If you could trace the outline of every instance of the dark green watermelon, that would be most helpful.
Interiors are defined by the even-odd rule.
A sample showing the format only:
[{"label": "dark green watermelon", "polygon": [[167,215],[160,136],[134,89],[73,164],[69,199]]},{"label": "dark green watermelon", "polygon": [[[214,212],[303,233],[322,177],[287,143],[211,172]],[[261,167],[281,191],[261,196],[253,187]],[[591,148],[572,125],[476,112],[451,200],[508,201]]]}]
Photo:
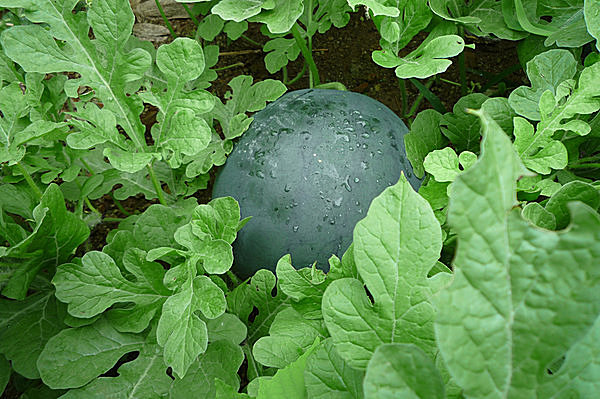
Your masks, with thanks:
[{"label": "dark green watermelon", "polygon": [[383,104],[359,93],[312,89],[290,92],[257,113],[249,129],[242,137],[218,174],[213,189],[213,197],[231,196],[239,201],[243,217],[253,217],[239,233],[234,245],[234,273],[245,279],[261,268],[274,270],[280,256],[290,253],[295,267],[305,267],[317,262],[317,267],[327,271],[329,267],[327,260],[333,254],[341,256],[351,243],[354,224],[365,216],[371,201],[387,187],[396,183],[402,170],[415,190],[421,183],[414,175],[404,150],[403,137],[408,131],[402,120]]}]

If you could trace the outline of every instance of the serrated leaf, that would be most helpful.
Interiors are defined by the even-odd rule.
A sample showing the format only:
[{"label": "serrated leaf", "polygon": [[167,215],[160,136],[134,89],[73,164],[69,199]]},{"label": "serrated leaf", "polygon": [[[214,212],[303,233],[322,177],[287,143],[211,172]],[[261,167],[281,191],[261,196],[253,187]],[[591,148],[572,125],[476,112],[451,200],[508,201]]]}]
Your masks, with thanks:
[{"label": "serrated leaf", "polygon": [[164,273],[163,267],[159,263],[145,261],[145,252],[138,249],[130,249],[125,252],[123,262],[126,270],[134,276],[135,280],[131,281],[124,278],[113,259],[105,253],[96,251],[86,253],[81,260],[81,265],[72,263],[61,265],[52,281],[56,288],[56,295],[58,299],[68,304],[68,310],[71,315],[78,317],[92,317],[103,312],[115,303],[132,302],[140,306],[152,305],[159,308],[170,293],[162,284]]},{"label": "serrated leaf", "polygon": [[[354,255],[358,271],[374,300],[372,304],[361,281],[353,279],[342,279],[332,282],[325,292],[322,305],[325,322],[339,354],[352,367],[364,369],[376,348],[383,343],[415,343],[431,355],[435,350],[432,321],[435,311],[430,299],[435,292],[427,276],[428,272],[438,260],[441,248],[441,229],[428,203],[413,191],[405,177],[401,176],[397,184],[388,188],[372,202],[366,218],[359,222],[354,231]],[[438,274],[439,278],[446,278],[444,274]]]},{"label": "serrated leaf", "polygon": [[[460,175],[453,184],[449,221],[457,233],[459,245],[454,264],[454,282],[435,299],[439,309],[435,324],[438,347],[451,374],[467,396],[496,398],[528,396],[535,391],[548,398],[558,393],[561,387],[574,382],[572,370],[589,365],[588,355],[574,357],[578,341],[589,333],[600,313],[600,278],[595,262],[600,253],[600,218],[590,207],[580,204],[571,204],[572,222],[569,230],[557,233],[536,228],[521,219],[519,211],[511,210],[516,202],[516,179],[526,172],[508,138],[486,113],[479,112],[484,128],[481,159],[468,171]],[[548,375],[547,368],[565,354],[573,360],[568,369],[561,369],[565,378],[557,385],[554,376]],[[594,382],[577,381],[579,393],[591,389]],[[539,331],[544,331],[547,339],[539,339]]]},{"label": "serrated leaf", "polygon": [[463,97],[457,101],[453,108],[453,112],[449,112],[443,115],[440,125],[443,134],[449,139],[453,146],[458,151],[466,151],[476,152],[479,150],[480,136],[480,123],[477,117],[467,112],[468,109],[479,109],[488,97],[480,93],[474,93]]}]

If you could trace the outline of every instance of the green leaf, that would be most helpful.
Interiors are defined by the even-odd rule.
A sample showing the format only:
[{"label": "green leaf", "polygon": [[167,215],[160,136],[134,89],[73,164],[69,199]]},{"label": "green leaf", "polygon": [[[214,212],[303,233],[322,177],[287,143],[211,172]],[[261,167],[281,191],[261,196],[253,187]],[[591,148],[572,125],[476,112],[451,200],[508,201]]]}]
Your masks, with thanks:
[{"label": "green leaf", "polygon": [[425,354],[420,348],[412,344],[385,344],[378,347],[369,362],[364,380],[365,399],[421,398],[425,399],[434,398],[445,399],[443,380],[432,359]]},{"label": "green leaf", "polygon": [[241,135],[248,127],[253,118],[248,118],[245,113],[259,111],[265,107],[267,101],[273,101],[280,97],[287,89],[285,85],[279,81],[267,79],[252,85],[253,78],[245,75],[241,75],[232,79],[228,84],[232,90],[230,95],[225,97],[230,99],[224,104],[217,101],[213,110],[214,118],[218,120],[223,130],[226,139],[232,139]]},{"label": "green leaf", "polygon": [[[396,67],[395,72],[397,77],[403,79],[414,78],[423,79],[446,71],[452,62],[447,59],[455,56],[459,54],[463,51],[465,44],[462,37],[455,35],[444,35],[435,38],[420,45],[417,49],[410,53],[405,57],[401,58],[394,55],[392,65]],[[383,61],[382,54],[377,51],[373,53],[373,59],[378,65],[386,66],[387,62]]]},{"label": "green leaf", "polygon": [[264,2],[264,0],[223,0],[212,8],[211,12],[219,16],[225,20],[232,20],[238,22],[240,22],[260,13]]},{"label": "green leaf", "polygon": [[[69,0],[25,2],[17,0],[2,0],[0,5],[6,7],[24,7],[28,18],[37,23],[46,23],[47,28],[34,24],[16,26],[2,33],[2,46],[8,56],[23,67],[26,72],[53,73],[76,72],[82,75],[80,79],[71,83],[78,86],[89,86],[94,90],[94,94],[115,117],[117,124],[121,126],[129,139],[127,149],[120,149],[135,154],[148,152],[144,137],[145,128],[139,118],[144,106],[139,96],[130,96],[126,94],[137,90],[129,82],[141,81],[142,74],[151,66],[151,55],[139,47],[129,51],[126,44],[131,35],[134,18],[129,2],[125,0],[96,0],[85,14],[71,11],[77,2]],[[92,28],[95,39],[91,40],[88,35],[88,25]]]},{"label": "green leaf", "polygon": [[141,97],[159,108],[158,122],[152,126],[151,133],[155,143],[154,148],[162,152],[162,156],[172,168],[178,168],[183,163],[182,154],[192,157],[207,147],[211,139],[211,129],[201,115],[211,111],[214,105],[214,97],[207,92],[201,90],[195,91],[185,91],[185,83],[196,79],[203,73],[205,66],[205,59],[202,49],[197,41],[187,38],[177,38],[172,42],[159,48],[156,55],[156,64],[167,78],[167,91],[153,89],[150,93],[142,93]]},{"label": "green leaf", "polygon": [[28,237],[16,245],[9,248],[5,255],[18,259],[23,259],[22,263],[18,263],[15,272],[1,293],[12,299],[24,299],[31,283],[40,270],[47,269],[50,274],[61,264],[67,262],[76,248],[88,238],[89,231],[84,221],[75,215],[67,211],[63,195],[57,185],[51,184],[46,190],[33,213],[35,224],[34,230]]},{"label": "green leaf", "polygon": [[464,2],[450,2],[443,0],[430,0],[429,4],[433,12],[445,19],[466,25],[470,32],[479,36],[488,36],[490,33],[502,39],[513,40],[518,40],[525,37],[527,33],[512,29],[508,27],[502,15],[502,3],[494,0],[477,0],[466,3]]},{"label": "green leaf", "polygon": [[276,38],[267,42],[263,48],[263,51],[267,53],[264,59],[265,65],[269,73],[273,74],[280,70],[288,64],[288,62],[296,60],[300,53],[300,49],[294,39]]},{"label": "green leaf", "polygon": [[375,15],[382,15],[394,17],[399,15],[399,8],[391,6],[386,6],[387,0],[347,0],[349,5],[355,10],[357,5],[362,5],[366,7]]},{"label": "green leaf", "polygon": [[54,389],[67,388],[79,388],[113,367],[122,355],[133,351],[140,350],[144,343],[144,338],[138,335],[119,333],[104,318],[91,325],[78,328],[66,329],[51,338],[48,342],[38,358],[37,365],[42,379],[45,384]]},{"label": "green leaf", "polygon": [[318,338],[307,351],[294,362],[282,369],[279,369],[272,378],[260,380],[259,385],[257,399],[266,399],[282,397],[293,399],[304,399],[306,396],[306,389],[304,381],[304,374],[306,366],[306,359],[315,351],[319,344]]},{"label": "green leaf", "polygon": [[307,358],[304,376],[307,393],[309,398],[316,399],[327,399],[331,398],[340,399],[358,399],[363,398],[363,388],[362,383],[364,376],[364,371],[354,369],[348,366],[336,351],[332,340],[330,338],[323,341],[315,351]]},{"label": "green leaf", "polygon": [[596,188],[592,185],[581,181],[572,181],[561,187],[557,192],[552,195],[545,207],[545,209],[556,217],[556,228],[561,229],[567,227],[569,220],[569,214],[568,203],[574,201],[580,201],[597,211],[600,206],[600,194]]},{"label": "green leaf", "polygon": [[[487,397],[492,398],[529,396],[534,392],[545,397],[560,395],[560,389],[571,383],[578,384],[579,397],[596,382],[579,380],[576,370],[584,369],[590,362],[588,356],[578,352],[578,344],[592,329],[600,313],[600,280],[596,260],[600,254],[600,216],[589,207],[580,203],[570,205],[572,221],[569,229],[559,233],[536,228],[524,221],[513,207],[516,203],[516,179],[526,172],[508,138],[494,121],[483,112],[478,112],[483,124],[482,156],[472,168],[459,176],[452,186],[449,221],[457,233],[458,249],[454,263],[454,281],[435,298],[438,309],[435,325],[437,344],[451,375],[462,388],[466,397]],[[547,368],[565,354],[571,361],[569,368],[558,371],[566,376],[557,383],[554,375],[548,375]],[[540,339],[539,331],[544,331],[544,339]]]},{"label": "green leaf", "polygon": [[225,313],[214,319],[210,319],[206,321],[210,343],[219,340],[228,340],[236,344],[239,344],[246,339],[247,333],[247,326],[236,316],[229,313]]},{"label": "green leaf", "polygon": [[57,301],[52,291],[37,293],[29,296],[23,300],[19,301],[0,299],[0,351],[6,358],[12,362],[12,367],[16,372],[29,379],[36,379],[40,377],[36,363],[41,352],[49,339],[66,327],[62,320],[66,313],[64,305]]},{"label": "green leaf", "polygon": [[300,356],[312,345],[317,337],[324,338],[327,334],[322,319],[310,320],[304,319],[302,315],[292,308],[285,308],[276,315],[269,329],[269,336],[263,337],[257,340],[253,347],[253,354],[256,361],[268,367],[283,368],[295,361]]},{"label": "green leaf", "polygon": [[447,143],[447,141],[440,131],[439,126],[443,116],[435,110],[426,110],[419,113],[416,117],[411,126],[410,132],[404,136],[404,140],[407,157],[411,163],[415,176],[422,178],[424,174],[423,162],[425,158],[430,152],[444,147]]},{"label": "green leaf", "polygon": [[[439,182],[451,182],[464,170],[468,169],[476,160],[477,156],[471,152],[467,151],[462,152],[458,157],[455,152],[451,147],[447,147],[441,150],[435,150],[429,153],[425,158],[423,165],[427,172],[434,176],[435,180]],[[459,169],[459,162],[463,169]]]},{"label": "green leaf", "polygon": [[184,377],[174,381],[170,394],[172,398],[190,399],[199,398],[214,398],[216,389],[215,386],[215,379],[218,379],[227,385],[234,388],[237,393],[239,386],[239,378],[237,373],[244,359],[244,355],[240,346],[236,345],[229,341],[221,340],[209,344],[207,350],[195,360]]},{"label": "green leaf", "polygon": [[429,300],[434,292],[426,275],[438,260],[441,248],[441,229],[428,203],[414,192],[405,177],[401,176],[397,184],[388,188],[372,202],[366,218],[357,223],[354,232],[354,255],[358,271],[373,299],[372,304],[361,281],[353,279],[339,279],[330,284],[323,297],[323,313],[326,325],[334,341],[336,350],[349,366],[364,369],[376,348],[383,343],[415,343],[431,355],[435,350],[432,320],[435,310]]},{"label": "green leaf", "polygon": [[56,288],[56,297],[63,302],[68,303],[68,310],[71,315],[84,318],[91,317],[101,313],[116,303],[132,302],[139,306],[147,306],[160,307],[170,292],[161,284],[165,274],[163,268],[159,263],[145,261],[145,252],[137,249],[130,249],[125,252],[123,262],[126,270],[134,276],[135,280],[131,281],[124,278],[114,261],[110,256],[102,252],[94,251],[86,253],[83,257],[80,264],[64,264],[59,267],[53,281]]},{"label": "green leaf", "polygon": [[531,83],[531,87],[521,86],[511,92],[508,98],[511,106],[518,114],[535,121],[540,120],[539,103],[542,93],[547,90],[551,90],[555,94],[560,83],[567,80],[571,79],[575,76],[577,64],[573,56],[569,51],[560,49],[554,49],[545,52],[536,56],[527,63],[527,74]]},{"label": "green leaf", "polygon": [[477,117],[467,112],[468,109],[479,109],[488,97],[480,93],[474,93],[463,97],[457,101],[453,108],[453,112],[445,113],[440,124],[442,132],[450,141],[455,149],[459,151],[467,150],[476,153],[479,149],[480,137],[480,123]]},{"label": "green leaf", "polygon": [[10,379],[11,371],[11,366],[8,360],[2,355],[0,355],[0,393],[1,395],[4,391]]},{"label": "green leaf", "polygon": [[[261,269],[250,279],[249,283],[240,285],[227,295],[228,308],[231,312],[239,317],[248,327],[248,336],[247,340],[251,346],[262,336],[266,336],[275,316],[286,308],[290,306],[290,298],[285,295],[279,288],[275,296],[271,294],[276,285],[276,279],[272,272],[265,269]],[[258,310],[258,313],[252,322],[248,319],[255,306]]]},{"label": "green leaf", "polygon": [[92,398],[123,397],[144,399],[165,397],[168,393],[173,380],[167,374],[167,367],[163,362],[162,351],[150,334],[148,338],[141,348],[139,355],[135,360],[125,363],[118,368],[118,377],[100,377],[81,388],[69,390],[62,398],[67,399],[74,399],[79,398],[83,399]]},{"label": "green leaf", "polygon": [[157,333],[158,342],[164,349],[165,363],[170,366],[179,377],[183,378],[187,371],[198,355],[206,351],[208,340],[208,334],[206,323],[198,317],[195,312],[200,310],[207,318],[215,318],[224,313],[226,304],[223,292],[207,276],[198,276],[193,279],[188,279],[177,294],[170,296],[164,304],[161,317],[158,324]]},{"label": "green leaf", "polygon": [[274,34],[287,33],[289,32],[294,24],[302,14],[304,10],[304,5],[302,1],[294,0],[274,0],[274,7],[268,10],[264,10],[259,14],[249,19],[252,22],[260,22],[265,24],[270,32]]},{"label": "green leaf", "polygon": [[567,166],[568,160],[567,148],[559,141],[552,140],[542,140],[548,143],[537,152],[531,155],[528,153],[536,140],[541,140],[543,139],[536,137],[535,127],[522,117],[514,117],[515,136],[514,147],[521,156],[525,166],[534,171],[543,174],[549,174],[553,168],[557,170],[563,169]]},{"label": "green leaf", "polygon": [[536,226],[550,230],[556,229],[556,217],[537,202],[532,202],[523,207],[522,214],[524,219],[528,220]]},{"label": "green leaf", "polygon": [[584,0],[584,15],[588,33],[596,39],[596,47],[600,52],[600,1],[596,0]]}]

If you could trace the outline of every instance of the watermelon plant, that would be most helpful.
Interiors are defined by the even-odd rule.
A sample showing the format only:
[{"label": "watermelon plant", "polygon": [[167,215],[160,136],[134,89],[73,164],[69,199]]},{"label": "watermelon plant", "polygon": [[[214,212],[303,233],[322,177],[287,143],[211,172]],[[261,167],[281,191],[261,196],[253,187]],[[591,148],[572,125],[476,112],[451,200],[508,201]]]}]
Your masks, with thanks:
[{"label": "watermelon plant", "polygon": [[[600,2],[596,0],[423,1],[417,0],[201,0],[181,2],[192,29],[185,30],[155,1],[174,37],[160,45],[135,37],[133,3],[123,0],[0,0],[0,390],[3,398],[529,398],[593,398],[600,392],[600,48]],[[348,27],[367,26],[379,47],[368,49],[374,68],[390,68],[400,105],[393,110],[370,97],[347,91],[325,71],[314,42],[326,36],[342,41]],[[479,45],[512,45],[518,59],[483,85],[468,84],[470,54],[477,57]],[[253,76],[219,64],[224,48],[240,41],[256,46],[265,75]],[[461,98],[449,99],[442,83],[460,87]]]}]

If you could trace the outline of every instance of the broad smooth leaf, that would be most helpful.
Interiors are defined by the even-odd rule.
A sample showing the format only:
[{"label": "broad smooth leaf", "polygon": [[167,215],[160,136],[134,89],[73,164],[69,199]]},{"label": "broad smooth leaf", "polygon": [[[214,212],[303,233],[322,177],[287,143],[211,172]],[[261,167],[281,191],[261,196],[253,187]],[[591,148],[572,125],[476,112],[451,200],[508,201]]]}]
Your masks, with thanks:
[{"label": "broad smooth leaf", "polygon": [[40,377],[36,362],[47,341],[66,327],[62,320],[66,314],[64,305],[57,301],[52,291],[35,293],[20,301],[0,299],[0,351],[6,358],[12,362],[12,368],[24,377],[31,379],[36,379]]},{"label": "broad smooth leaf", "polygon": [[407,157],[411,163],[415,176],[422,178],[424,174],[423,162],[425,158],[430,152],[444,147],[448,142],[441,133],[439,126],[443,116],[435,110],[426,110],[419,113],[416,117],[411,126],[410,132],[404,136],[404,140]]},{"label": "broad smooth leaf", "polygon": [[138,350],[144,345],[144,338],[139,335],[119,333],[104,318],[91,325],[78,328],[65,329],[50,339],[38,358],[37,365],[42,379],[45,384],[54,389],[69,388],[77,388],[86,384],[113,367],[122,355]]},{"label": "broad smooth leaf", "polygon": [[209,344],[206,352],[199,356],[190,367],[184,378],[175,380],[170,393],[170,397],[180,399],[215,398],[215,379],[219,379],[227,385],[234,388],[237,393],[239,386],[239,378],[237,374],[239,368],[244,360],[244,355],[240,346],[225,340],[219,340]]},{"label": "broad smooth leaf", "polygon": [[[458,250],[454,263],[454,282],[435,299],[438,309],[435,325],[437,342],[441,354],[456,383],[463,388],[465,397],[506,398],[529,396],[551,397],[564,389],[573,396],[587,397],[597,386],[597,381],[577,378],[578,370],[585,374],[591,372],[597,355],[597,343],[590,347],[589,337],[598,334],[596,321],[600,315],[600,275],[596,261],[600,255],[600,217],[593,209],[580,203],[569,204],[572,217],[570,228],[560,233],[538,229],[522,219],[518,210],[511,210],[516,203],[516,179],[527,172],[508,138],[488,115],[479,111],[483,126],[482,156],[472,168],[459,176],[453,184],[448,220],[458,235]],[[551,376],[546,370],[565,354],[568,361]],[[590,354],[582,354],[582,346],[587,347]]]},{"label": "broad smooth leaf", "polygon": [[437,286],[432,279],[446,279],[451,276],[447,273],[440,273],[430,279],[426,276],[439,258],[441,247],[441,229],[429,204],[412,189],[403,174],[398,183],[388,188],[372,202],[366,217],[357,224],[354,231],[354,256],[358,271],[373,299],[373,304],[365,292],[365,286],[358,280],[345,278],[332,282],[324,293],[322,306],[325,322],[340,356],[352,367],[364,369],[376,348],[383,343],[415,343],[432,356],[435,351],[433,328],[434,308],[430,300]]},{"label": "broad smooth leaf", "polygon": [[423,399],[445,399],[443,380],[432,359],[416,346],[412,344],[385,344],[378,347],[369,362],[364,380],[364,387],[365,399],[391,399],[400,398]]},{"label": "broad smooth leaf", "polygon": [[332,340],[329,338],[324,341],[319,346],[307,359],[304,376],[308,397],[314,399],[358,399],[363,398],[363,388],[362,383],[364,376],[364,371],[354,369],[348,366],[335,350]]},{"label": "broad smooth leaf", "polygon": [[584,14],[585,20],[587,27],[588,33],[596,39],[596,47],[600,52],[600,0],[584,0]]},{"label": "broad smooth leaf", "polygon": [[169,392],[172,382],[171,378],[167,374],[167,369],[162,356],[162,350],[156,343],[151,334],[141,348],[137,358],[120,366],[118,370],[119,375],[115,377],[99,377],[83,387],[71,390],[60,398],[69,399],[81,399],[94,398],[103,399],[109,397],[139,399],[152,399],[165,397]]}]

